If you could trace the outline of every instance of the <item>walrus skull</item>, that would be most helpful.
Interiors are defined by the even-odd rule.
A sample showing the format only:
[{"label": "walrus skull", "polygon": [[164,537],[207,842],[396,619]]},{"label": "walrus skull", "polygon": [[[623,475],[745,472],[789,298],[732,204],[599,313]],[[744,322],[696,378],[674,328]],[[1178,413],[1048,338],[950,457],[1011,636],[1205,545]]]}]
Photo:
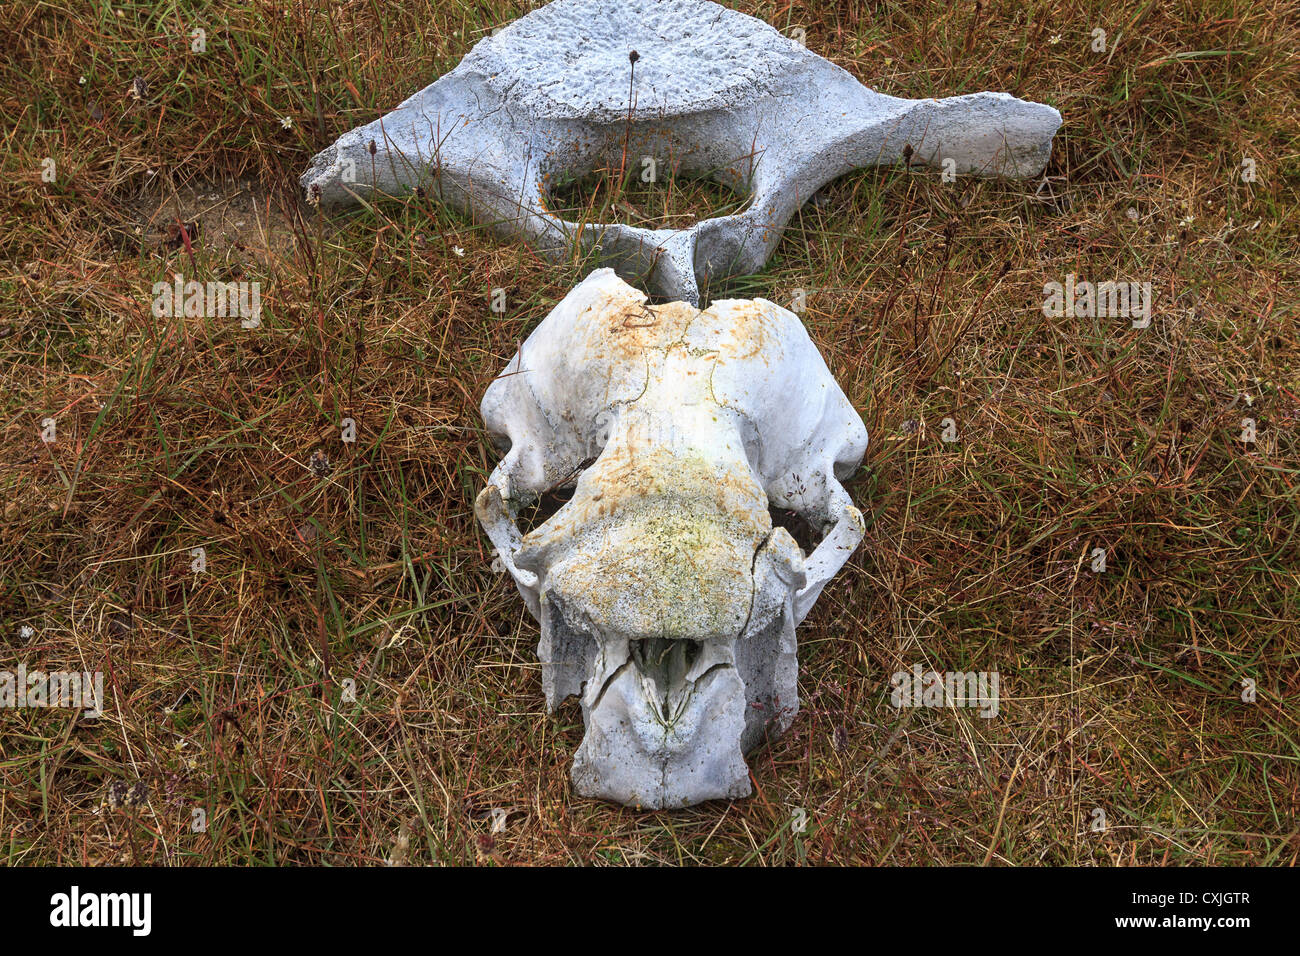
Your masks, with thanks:
[{"label": "walrus skull", "polygon": [[[647,808],[677,807],[751,792],[744,753],[788,727],[798,707],[795,628],[862,538],[862,517],[839,482],[854,472],[866,451],[867,431],[796,316],[764,299],[716,301],[704,312],[682,302],[655,306],[608,269],[599,269],[571,291],[538,326],[483,397],[482,412],[490,437],[505,453],[476,502],[476,513],[541,629],[542,686],[550,710],[570,695],[580,695],[586,731],[571,772],[577,793]],[[545,491],[568,487],[574,494],[547,522],[522,535],[515,516]],[[797,512],[822,539],[809,556],[771,519],[769,506]]]},{"label": "walrus skull", "polygon": [[[698,285],[763,268],[791,216],[826,183],[857,167],[905,161],[940,168],[952,175],[1031,177],[1043,172],[1061,116],[1056,109],[993,91],[917,101],[880,94],[762,21],[705,0],[556,0],[478,42],[457,67],[376,121],[349,131],[315,157],[301,179],[307,201],[324,207],[352,205],[372,195],[424,190],[508,234],[522,234],[551,257],[567,258],[573,249],[594,250],[624,276],[667,299],[699,303]],[[749,199],[742,213],[706,219],[682,230],[567,221],[547,209],[556,181],[600,169],[642,168],[645,158],[721,184]]]}]

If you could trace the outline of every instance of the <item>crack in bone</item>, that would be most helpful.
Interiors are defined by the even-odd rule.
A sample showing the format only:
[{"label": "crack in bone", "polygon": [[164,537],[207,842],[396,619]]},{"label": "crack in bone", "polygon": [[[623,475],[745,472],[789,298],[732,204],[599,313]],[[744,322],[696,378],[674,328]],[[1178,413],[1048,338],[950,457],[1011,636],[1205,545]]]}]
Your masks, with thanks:
[{"label": "crack in bone", "polygon": [[[794,627],[862,537],[861,519],[836,475],[851,472],[866,451],[867,431],[795,315],[765,300],[717,302],[703,311],[678,302],[655,307],[656,324],[626,329],[622,321],[639,310],[645,298],[604,268],[589,275],[539,324],[525,344],[533,373],[524,379],[507,370],[490,385],[481,404],[488,433],[510,449],[480,495],[475,509],[534,616],[541,622],[542,687],[552,710],[568,694],[580,693],[586,731],[572,767],[577,793],[645,807],[678,806],[750,793],[743,753],[789,726],[798,706]],[[503,513],[499,489],[507,485],[520,497],[535,495],[580,463],[572,497],[544,523],[523,536]],[[792,473],[806,486],[792,505],[813,527],[828,515],[834,522],[826,538],[806,557],[785,529],[773,526],[769,506],[786,500]],[[593,461],[574,457],[578,448],[597,450]]]}]

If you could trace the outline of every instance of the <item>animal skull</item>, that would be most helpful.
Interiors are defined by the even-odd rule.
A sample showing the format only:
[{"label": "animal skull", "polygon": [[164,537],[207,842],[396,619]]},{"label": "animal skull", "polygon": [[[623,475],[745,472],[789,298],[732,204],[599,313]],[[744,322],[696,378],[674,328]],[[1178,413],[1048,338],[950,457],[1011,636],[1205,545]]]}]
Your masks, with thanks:
[{"label": "animal skull", "polygon": [[[647,808],[677,807],[751,792],[744,753],[788,727],[798,707],[795,628],[863,537],[862,517],[839,482],[854,472],[866,451],[867,431],[796,316],[764,299],[718,301],[702,312],[683,302],[655,306],[608,269],[599,269],[571,291],[534,331],[483,397],[482,411],[489,434],[506,452],[476,503],[477,515],[541,628],[542,684],[551,711],[570,695],[580,695],[586,732],[571,770],[577,793]],[[573,496],[544,524],[525,535],[515,522],[519,508],[557,487],[574,487]],[[825,537],[805,556],[788,531],[771,523],[769,505],[794,511]]]},{"label": "animal skull", "polygon": [[[508,234],[522,234],[553,258],[567,258],[574,248],[595,251],[624,275],[666,299],[698,303],[700,284],[762,269],[794,212],[828,182],[857,167],[902,161],[941,168],[949,175],[1036,177],[1045,167],[1062,116],[1052,107],[993,92],[912,101],[879,93],[762,21],[704,0],[556,0],[478,42],[457,67],[376,121],[346,133],[314,158],[301,180],[308,202],[325,206],[353,205],[374,192],[393,193],[420,188]],[[636,168],[647,157],[722,184],[749,199],[743,213],[707,219],[682,230],[565,221],[547,209],[554,182],[601,168]]]}]

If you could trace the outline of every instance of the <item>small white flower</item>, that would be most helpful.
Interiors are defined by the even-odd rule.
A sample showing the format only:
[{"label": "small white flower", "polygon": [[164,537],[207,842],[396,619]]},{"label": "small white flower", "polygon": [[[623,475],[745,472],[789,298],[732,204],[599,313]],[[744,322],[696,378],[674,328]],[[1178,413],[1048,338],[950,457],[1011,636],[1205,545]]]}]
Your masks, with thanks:
[{"label": "small white flower", "polygon": [[292,129],[293,122],[291,116],[285,116],[280,119],[280,125],[286,130]]},{"label": "small white flower", "polygon": [[1060,42],[1062,38],[1062,34],[1056,34],[1049,38],[1049,44],[1055,46]]},{"label": "small white flower", "polygon": [[454,246],[452,250],[457,257],[463,257],[465,253],[464,249],[458,246]]},{"label": "small white flower", "polygon": [[1139,215],[1135,207],[1129,207],[1126,212],[1126,217],[1133,221],[1138,221]]},{"label": "small white flower", "polygon": [[27,625],[22,625],[19,630],[19,637],[23,640],[27,640],[34,636],[34,629]]},{"label": "small white flower", "polygon": [[1179,221],[1180,226],[1186,227],[1192,224],[1194,217],[1190,214],[1189,214],[1183,218]]},{"label": "small white flower", "polygon": [[84,75],[79,77],[79,85],[86,85],[87,81],[86,77]]}]

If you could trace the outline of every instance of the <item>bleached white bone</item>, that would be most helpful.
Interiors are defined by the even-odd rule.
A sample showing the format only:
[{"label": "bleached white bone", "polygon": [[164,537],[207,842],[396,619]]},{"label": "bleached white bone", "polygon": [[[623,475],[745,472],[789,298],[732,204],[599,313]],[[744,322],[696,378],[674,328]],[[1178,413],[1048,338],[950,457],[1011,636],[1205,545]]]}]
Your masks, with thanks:
[{"label": "bleached white bone", "polygon": [[[592,272],[541,322],[484,395],[482,411],[489,434],[506,452],[476,502],[476,513],[541,628],[542,684],[550,709],[572,694],[582,698],[586,734],[575,758],[573,777],[578,793],[645,807],[678,806],[750,793],[744,752],[788,726],[798,706],[795,629],[863,536],[863,518],[840,483],[857,469],[867,447],[867,431],[796,316],[766,300],[719,300],[702,312],[685,302],[654,306],[607,268]],[[547,491],[572,487],[574,495],[543,525],[523,535],[515,522],[520,509]],[[794,510],[823,539],[807,557],[784,528],[772,526],[770,507]]]},{"label": "bleached white bone", "polygon": [[[418,187],[508,234],[522,234],[554,258],[593,247],[625,277],[670,300],[699,303],[698,286],[732,275],[756,272],[766,263],[792,214],[824,184],[855,168],[905,159],[964,175],[1030,177],[1042,173],[1061,117],[1055,108],[994,92],[915,101],[877,93],[760,20],[703,0],[556,0],[477,43],[457,67],[374,122],[350,131],[315,157],[301,179],[308,202],[334,206],[353,204],[375,192],[402,193]],[[710,178],[749,198],[742,213],[704,220],[681,230],[566,221],[547,210],[548,194],[557,180],[604,168],[641,170],[643,156],[655,159],[658,167]]]}]

